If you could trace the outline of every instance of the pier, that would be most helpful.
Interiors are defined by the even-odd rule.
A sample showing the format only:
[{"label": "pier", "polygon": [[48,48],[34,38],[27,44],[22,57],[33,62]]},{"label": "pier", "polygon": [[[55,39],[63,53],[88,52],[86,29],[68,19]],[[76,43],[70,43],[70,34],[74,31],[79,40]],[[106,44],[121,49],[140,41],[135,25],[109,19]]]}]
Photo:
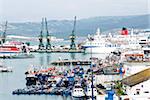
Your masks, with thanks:
[{"label": "pier", "polygon": [[57,61],[51,62],[52,65],[90,65],[91,63],[91,61],[85,60],[59,60]]},{"label": "pier", "polygon": [[43,49],[44,50],[40,50],[30,51],[32,52],[45,53],[84,53],[84,50],[80,49],[73,50],[71,49],[53,49],[49,50]]}]

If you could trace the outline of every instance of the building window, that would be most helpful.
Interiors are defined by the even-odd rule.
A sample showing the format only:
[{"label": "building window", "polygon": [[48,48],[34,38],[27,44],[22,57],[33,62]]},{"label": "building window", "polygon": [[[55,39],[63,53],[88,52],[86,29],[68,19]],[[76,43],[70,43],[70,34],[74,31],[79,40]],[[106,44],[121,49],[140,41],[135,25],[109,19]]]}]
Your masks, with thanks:
[{"label": "building window", "polygon": [[149,93],[149,91],[144,91],[144,93]]},{"label": "building window", "polygon": [[143,88],[143,85],[140,86]]},{"label": "building window", "polygon": [[136,95],[139,95],[141,93],[138,91],[136,91]]}]

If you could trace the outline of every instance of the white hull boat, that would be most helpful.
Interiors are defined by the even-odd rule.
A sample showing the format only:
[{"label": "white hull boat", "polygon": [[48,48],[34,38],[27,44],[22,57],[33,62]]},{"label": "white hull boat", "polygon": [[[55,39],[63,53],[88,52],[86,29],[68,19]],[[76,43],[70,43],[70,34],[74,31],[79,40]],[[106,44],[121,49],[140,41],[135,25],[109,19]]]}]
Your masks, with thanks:
[{"label": "white hull boat", "polygon": [[0,65],[0,72],[12,72],[12,68],[7,67]]},{"label": "white hull boat", "polygon": [[[86,92],[85,92],[87,97],[92,97],[92,88],[91,87],[87,87]],[[97,90],[94,86],[93,90],[93,94],[95,98],[98,94]]]},{"label": "white hull boat", "polygon": [[75,85],[72,92],[72,97],[76,98],[80,98],[85,97],[85,94],[83,89],[80,84],[75,84]]}]

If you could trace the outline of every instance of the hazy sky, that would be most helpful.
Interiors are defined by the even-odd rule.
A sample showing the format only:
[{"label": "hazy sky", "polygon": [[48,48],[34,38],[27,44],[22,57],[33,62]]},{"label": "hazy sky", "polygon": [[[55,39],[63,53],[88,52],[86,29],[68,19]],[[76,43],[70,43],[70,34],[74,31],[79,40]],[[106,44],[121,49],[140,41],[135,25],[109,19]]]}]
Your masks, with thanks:
[{"label": "hazy sky", "polygon": [[150,13],[148,6],[149,3],[147,2],[150,0],[0,0],[0,18],[3,22],[3,20],[14,21],[40,21],[43,16],[48,18],[49,19],[73,19],[73,15],[74,17],[76,15],[78,19],[91,17],[98,16],[116,16],[133,15],[146,14]]}]

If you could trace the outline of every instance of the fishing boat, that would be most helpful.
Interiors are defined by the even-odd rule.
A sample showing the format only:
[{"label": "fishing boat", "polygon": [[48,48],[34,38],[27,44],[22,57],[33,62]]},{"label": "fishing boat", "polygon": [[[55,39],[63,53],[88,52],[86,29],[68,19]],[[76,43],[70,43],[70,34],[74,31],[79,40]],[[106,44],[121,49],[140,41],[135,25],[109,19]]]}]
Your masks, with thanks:
[{"label": "fishing boat", "polygon": [[17,59],[21,59],[30,58],[34,58],[34,55],[33,54],[23,53],[19,53],[15,55],[14,55],[8,58]]},{"label": "fishing boat", "polygon": [[35,75],[31,74],[26,74],[26,86],[29,86],[36,85],[37,81],[37,77]]},{"label": "fishing boat", "polygon": [[[92,97],[92,89],[91,85],[88,85],[86,88],[86,89],[85,93],[87,97]],[[95,98],[98,94],[96,87],[93,87],[93,95]]]},{"label": "fishing boat", "polygon": [[85,94],[83,88],[82,89],[81,84],[75,84],[72,91],[72,96],[75,98],[80,98],[85,97]]},{"label": "fishing boat", "polygon": [[1,65],[0,66],[0,72],[12,72],[12,68]]},{"label": "fishing boat", "polygon": [[144,61],[144,55],[145,55],[143,50],[135,49],[131,49],[133,50],[129,50],[123,53],[121,59],[126,61],[129,62],[139,62]]}]

